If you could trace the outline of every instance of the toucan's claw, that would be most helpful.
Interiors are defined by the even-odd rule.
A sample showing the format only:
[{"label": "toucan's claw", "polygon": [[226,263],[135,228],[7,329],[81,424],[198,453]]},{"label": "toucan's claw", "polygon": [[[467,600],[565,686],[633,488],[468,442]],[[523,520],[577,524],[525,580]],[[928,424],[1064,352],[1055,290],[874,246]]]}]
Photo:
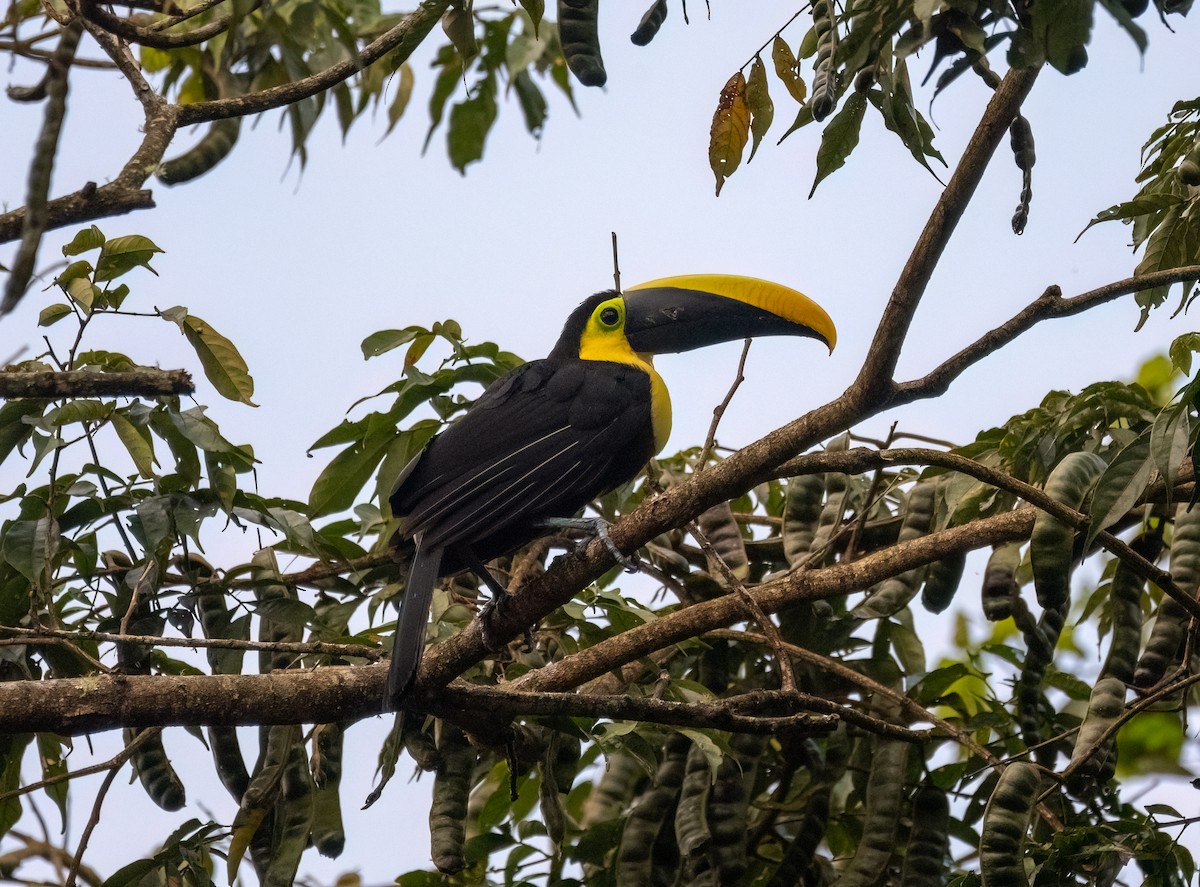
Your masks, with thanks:
[{"label": "toucan's claw", "polygon": [[[603,518],[546,518],[539,522],[540,527],[546,529],[573,529],[582,531],[588,536],[598,538],[613,558],[622,565],[627,573],[638,573],[640,568],[636,558],[628,556],[621,552],[609,534],[610,522]],[[585,537],[577,544],[577,550],[582,550],[591,540]]]},{"label": "toucan's claw", "polygon": [[507,592],[496,594],[479,610],[478,618],[480,625],[482,641],[488,650],[494,652],[501,650],[506,646],[504,641],[499,638],[493,629],[493,622],[495,618],[502,616],[509,599]]}]

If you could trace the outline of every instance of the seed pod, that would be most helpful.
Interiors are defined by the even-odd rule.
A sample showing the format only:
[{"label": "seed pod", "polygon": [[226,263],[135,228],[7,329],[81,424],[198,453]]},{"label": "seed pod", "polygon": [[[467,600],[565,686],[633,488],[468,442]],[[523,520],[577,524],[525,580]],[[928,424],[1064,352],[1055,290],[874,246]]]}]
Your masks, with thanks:
[{"label": "seed pod", "polygon": [[289,761],[293,747],[301,741],[299,726],[293,725],[277,725],[266,729],[266,740],[249,785],[243,793],[233,823],[233,830],[228,856],[228,865],[231,883],[244,855],[248,849],[256,870],[264,878],[275,855],[274,832],[274,818],[281,793],[283,772]]},{"label": "seed pod", "polygon": [[558,0],[558,25],[563,55],[569,69],[583,85],[600,87],[606,83],[606,74],[601,56],[598,32],[598,12],[599,0]]},{"label": "seed pod", "polygon": [[1018,235],[1022,234],[1027,223],[1032,195],[1031,184],[1031,172],[1036,160],[1032,131],[1028,121],[1024,116],[1018,114],[1010,126],[1010,141],[1015,163],[1022,172],[1022,188],[1019,199],[1019,203],[1012,220],[1013,231]]},{"label": "seed pod", "polygon": [[[1189,615],[1173,598],[1164,595],[1144,651],[1137,665],[1133,681],[1136,687],[1146,689],[1160,682],[1171,667],[1180,662],[1182,644]],[[1200,588],[1200,507],[1190,507],[1186,504],[1179,504],[1175,514],[1174,530],[1170,553],[1170,575],[1176,586],[1194,598]]]},{"label": "seed pod", "polygon": [[798,884],[807,884],[806,876],[815,869],[815,852],[824,839],[829,822],[831,788],[825,781],[810,795],[804,809],[804,817],[794,837],[788,846],[767,887],[793,887]]},{"label": "seed pod", "polygon": [[[168,758],[160,733],[147,738],[135,749],[131,757],[132,765],[147,795],[163,810],[174,813],[186,804],[186,794],[183,784]],[[123,733],[126,745],[134,741],[141,731],[136,728],[124,728]]]},{"label": "seed pod", "polygon": [[618,751],[608,755],[606,769],[594,785],[584,805],[582,824],[585,829],[594,825],[621,817],[645,773],[641,766],[632,755]]},{"label": "seed pod", "polygon": [[210,171],[230,154],[237,142],[240,132],[241,118],[236,117],[217,120],[211,123],[205,135],[184,153],[162,163],[156,172],[156,177],[165,184],[171,186],[196,179]]},{"label": "seed pod", "polygon": [[271,860],[262,879],[262,887],[290,887],[294,883],[299,864],[309,838],[313,815],[314,788],[302,737],[297,727],[292,735],[292,740],[281,776],[280,790],[275,809]]},{"label": "seed pod", "polygon": [[931,782],[925,782],[914,795],[912,811],[912,826],[910,830],[901,878],[900,887],[938,887],[945,883],[945,861],[949,851],[949,804],[947,794]]},{"label": "seed pod", "polygon": [[1029,887],[1024,865],[1024,845],[1032,811],[1038,795],[1040,774],[1036,765],[1021,761],[1015,761],[1008,764],[1001,775],[985,809],[979,851],[980,870],[983,887]]},{"label": "seed pod", "polygon": [[[918,592],[927,568],[916,568],[885,580],[877,586],[875,592],[852,611],[854,616],[867,619],[891,616],[906,606]],[[898,544],[906,543],[926,535],[931,527],[935,509],[938,481],[934,479],[927,479],[918,482],[909,490],[897,539]]]},{"label": "seed pod", "polygon": [[[1073,557],[1074,529],[1045,512],[1038,512],[1031,535],[1030,557],[1036,595],[1039,603],[1044,609],[1065,610],[1069,602],[1069,586]],[[1094,453],[1078,452],[1067,454],[1051,472],[1045,484],[1046,494],[1073,509],[1079,510],[1085,498],[1106,466],[1104,460]]]},{"label": "seed pod", "polygon": [[672,733],[666,741],[663,757],[655,774],[651,787],[641,794],[629,812],[621,836],[616,858],[615,882],[618,887],[641,887],[652,882],[652,872],[654,865],[654,848],[660,836],[674,819],[684,776],[691,739],[682,734]]},{"label": "seed pod", "polygon": [[990,621],[1000,621],[1012,617],[1014,604],[1019,594],[1019,586],[1015,577],[1021,558],[1021,543],[1011,542],[996,546],[990,556],[985,569],[981,595],[981,604],[984,615]]},{"label": "seed pod", "polygon": [[[739,525],[734,517],[730,504],[727,500],[706,510],[697,517],[697,526],[729,569],[740,580],[748,579],[750,571],[749,562],[743,536]],[[723,577],[716,565],[710,563],[709,571],[718,581],[723,583]]]},{"label": "seed pod", "polygon": [[444,725],[438,750],[440,758],[434,777],[432,802],[429,817],[432,860],[439,871],[445,874],[454,874],[463,870],[465,863],[463,852],[465,836],[465,825],[472,772],[476,761],[476,753],[464,734],[456,728]]},{"label": "seed pod", "polygon": [[1101,741],[1106,732],[1117,722],[1124,710],[1126,687],[1124,681],[1110,676],[1101,678],[1094,687],[1089,702],[1087,713],[1077,733],[1071,764],[1075,769],[1069,785],[1073,791],[1080,792],[1094,785],[1097,777],[1110,753],[1113,742],[1111,735],[1106,741]]},{"label": "seed pod", "polygon": [[896,846],[896,839],[904,798],[903,790],[910,745],[904,741],[874,737],[870,769],[865,794],[865,816],[861,837],[853,857],[842,872],[837,883],[838,887],[872,887],[879,881]]},{"label": "seed pod", "polygon": [[966,552],[962,551],[950,555],[929,565],[925,583],[922,592],[922,605],[931,613],[940,613],[948,608],[961,582],[965,568]]},{"label": "seed pod", "polygon": [[823,121],[833,110],[836,104],[837,80],[835,57],[837,45],[837,29],[831,0],[815,0],[812,6],[814,26],[817,33],[817,52],[815,61],[811,101],[810,105],[813,119],[818,122]]},{"label": "seed pod", "polygon": [[689,751],[674,825],[677,841],[683,860],[685,882],[690,883],[707,868],[706,851],[711,838],[707,820],[707,807],[712,778],[707,758],[699,746],[693,745]]},{"label": "seed pod", "polygon": [[[831,561],[833,553],[832,548],[834,540],[841,526],[850,495],[846,475],[836,472],[831,472],[825,476],[825,503],[821,510],[817,526],[811,545],[812,558],[811,566],[819,566]],[[843,435],[828,443],[827,452],[840,452],[848,449],[848,436]]]},{"label": "seed pod", "polygon": [[[1145,588],[1146,580],[1135,572],[1123,561],[1118,561],[1110,587],[1111,638],[1108,654],[1100,672],[1100,677],[1112,676],[1124,684],[1133,683],[1143,627],[1141,601]],[[1132,542],[1131,548],[1151,562],[1157,561],[1162,545],[1161,534],[1142,534]]]},{"label": "seed pod", "polygon": [[668,0],[654,0],[643,16],[630,39],[635,45],[644,46],[648,44],[658,32],[668,13]]},{"label": "seed pod", "polygon": [[732,754],[726,755],[719,766],[709,793],[706,819],[711,839],[707,849],[708,868],[716,874],[718,884],[740,883],[747,867],[748,810],[761,756],[765,748],[766,738],[756,734],[733,734],[730,740]]},{"label": "seed pod", "polygon": [[782,537],[785,556],[789,565],[794,567],[805,559],[810,551],[821,509],[825,486],[824,475],[798,475],[788,481],[785,499],[782,529]]},{"label": "seed pod", "polygon": [[344,730],[341,724],[323,724],[315,728],[313,738],[313,754],[311,763],[312,779],[316,789],[314,797],[311,832],[312,842],[321,855],[331,858],[337,858],[344,848],[345,835],[340,800]]}]

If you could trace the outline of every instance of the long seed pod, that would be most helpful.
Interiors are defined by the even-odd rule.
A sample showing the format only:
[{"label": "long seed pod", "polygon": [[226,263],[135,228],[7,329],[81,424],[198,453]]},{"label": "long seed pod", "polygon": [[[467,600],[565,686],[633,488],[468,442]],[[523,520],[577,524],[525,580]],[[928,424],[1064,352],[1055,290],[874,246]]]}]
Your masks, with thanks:
[{"label": "long seed pod", "polygon": [[[733,514],[730,503],[726,501],[706,510],[697,517],[697,526],[729,569],[740,580],[747,579],[750,572],[749,561],[744,539],[739,525]],[[709,571],[718,581],[722,581],[720,572],[715,565],[710,563]]]},{"label": "long seed pod", "polygon": [[[168,758],[160,732],[143,740],[131,756],[132,765],[147,795],[163,810],[173,812],[182,808],[186,802],[185,788]],[[137,728],[124,728],[123,733],[126,745],[132,743],[142,731]]]},{"label": "long seed pod", "polygon": [[836,882],[836,887],[872,887],[879,880],[896,848],[896,840],[904,799],[904,780],[910,747],[908,743],[898,740],[875,737],[865,796],[865,816],[861,838],[852,859]]},{"label": "long seed pod", "polygon": [[[1035,519],[1030,542],[1030,557],[1036,596],[1044,611],[1038,623],[1038,637],[1028,640],[1026,658],[1018,681],[1017,694],[1018,717],[1026,744],[1031,747],[1041,744],[1041,688],[1046,668],[1052,660],[1070,602],[1070,579],[1073,567],[1075,533],[1072,528],[1043,511]],[[1051,472],[1045,484],[1046,494],[1071,508],[1078,509],[1105,467],[1103,459],[1093,453],[1075,452],[1067,455]],[[1039,760],[1050,762],[1055,750],[1044,746],[1038,752]]]},{"label": "long seed pod", "polygon": [[767,887],[790,887],[805,882],[806,875],[814,870],[816,850],[824,839],[829,822],[831,786],[825,781],[809,796],[804,809],[804,819],[776,868]]},{"label": "long seed pod", "polygon": [[790,566],[795,566],[806,558],[810,552],[821,510],[825,487],[824,475],[798,475],[788,481],[785,498],[782,529],[782,538],[785,558]]},{"label": "long seed pod", "polygon": [[213,121],[203,136],[183,154],[163,162],[156,172],[156,177],[165,184],[171,186],[196,179],[210,171],[230,154],[235,146],[240,134],[241,118],[234,117]]},{"label": "long seed pod", "polygon": [[248,786],[243,794],[234,820],[228,857],[229,879],[232,884],[244,854],[249,850],[256,870],[260,875],[266,872],[274,856],[274,815],[277,801],[281,793],[283,773],[289,761],[293,747],[301,742],[300,729],[297,725],[276,725],[268,728],[267,741]]},{"label": "long seed pod", "polygon": [[617,887],[643,887],[651,882],[654,865],[654,850],[663,831],[671,831],[674,838],[672,826],[683,781],[691,740],[683,734],[673,733],[666,741],[663,756],[650,787],[640,795],[628,814],[617,851],[615,877]]},{"label": "long seed pod", "polygon": [[658,32],[668,15],[668,0],[655,0],[644,14],[637,27],[631,35],[631,40],[635,45],[644,46],[648,44]]},{"label": "long seed pod", "polygon": [[[186,564],[177,564],[181,571],[194,575],[196,580],[195,603],[200,625],[206,638],[232,638],[248,640],[249,618],[233,620],[224,590],[217,586],[200,582],[213,574],[210,566],[194,557]],[[241,748],[236,728],[231,726],[209,726],[206,732],[218,777],[235,801],[239,803],[250,782],[250,777]],[[242,650],[225,650],[212,647],[205,650],[212,674],[240,673],[243,656]]]},{"label": "long seed pod", "polygon": [[456,728],[444,724],[438,749],[440,761],[434,775],[432,802],[429,817],[432,861],[442,874],[454,874],[463,870],[465,863],[464,853],[465,825],[472,773],[476,760],[476,753],[464,734]]},{"label": "long seed pod", "polygon": [[313,844],[321,855],[331,858],[339,857],[346,843],[340,799],[340,789],[344,740],[344,730],[342,724],[323,724],[315,728],[312,742],[313,750],[311,765],[312,778],[316,791],[314,796],[311,835]]},{"label": "long seed pod", "polygon": [[993,549],[985,568],[981,594],[981,606],[986,619],[990,621],[1000,621],[1012,617],[1015,602],[1019,593],[1019,585],[1015,577],[1021,558],[1021,544],[1017,542],[999,544]]},{"label": "long seed pod", "polygon": [[949,850],[949,820],[950,808],[946,792],[930,782],[925,782],[914,795],[912,809],[912,825],[909,834],[900,883],[900,887],[938,887],[945,883],[945,863]]},{"label": "long seed pod", "polygon": [[[1123,561],[1118,561],[1110,587],[1111,637],[1109,651],[1100,673],[1101,678],[1109,676],[1116,678],[1123,684],[1133,684],[1143,626],[1141,602],[1147,580],[1135,572]],[[1130,547],[1151,562],[1156,561],[1162,548],[1161,533],[1146,533],[1134,540]]]},{"label": "long seed pod", "polygon": [[[853,615],[859,618],[881,618],[893,615],[904,607],[917,595],[927,568],[916,568],[887,579],[880,583],[872,595],[853,609]],[[897,541],[899,545],[927,535],[932,524],[936,503],[937,479],[925,479],[914,484],[907,495]]]},{"label": "long seed pod", "polygon": [[707,846],[708,868],[715,872],[718,884],[739,884],[747,866],[748,811],[760,760],[765,747],[766,737],[753,734],[735,734],[730,738],[731,755],[727,755],[719,766],[709,793],[706,820],[711,840]]},{"label": "long seed pod", "polygon": [[[1136,668],[1133,683],[1137,688],[1146,689],[1158,684],[1172,667],[1180,662],[1182,641],[1189,618],[1187,612],[1173,598],[1164,595],[1144,650]],[[1186,504],[1179,504],[1175,514],[1174,531],[1170,551],[1170,575],[1177,587],[1195,598],[1200,587],[1200,507],[1190,507]]]},{"label": "long seed pod", "polygon": [[678,807],[675,818],[675,831],[680,851],[683,858],[683,876],[687,884],[693,882],[697,875],[708,869],[706,853],[707,846],[711,839],[707,819],[708,798],[712,782],[712,778],[707,758],[699,746],[693,745],[688,754]]},{"label": "long seed pod", "polygon": [[1120,679],[1109,675],[1098,680],[1092,691],[1086,715],[1077,733],[1071,764],[1075,768],[1069,786],[1073,791],[1080,792],[1094,786],[1101,771],[1112,750],[1112,736],[1106,741],[1101,741],[1103,736],[1116,722],[1124,711],[1126,684]]},{"label": "long seed pod", "polygon": [[599,0],[558,0],[558,25],[563,55],[569,69],[583,85],[600,87],[605,84],[607,77],[601,55],[598,31],[598,14]]},{"label": "long seed pod", "polygon": [[812,6],[814,26],[817,33],[817,48],[810,105],[813,119],[818,122],[823,121],[833,110],[836,104],[837,82],[836,66],[837,32],[832,0],[815,0]]},{"label": "long seed pod", "polygon": [[1010,141],[1015,163],[1022,173],[1022,187],[1018,205],[1012,219],[1012,227],[1015,234],[1021,235],[1027,223],[1032,195],[1031,182],[1031,173],[1036,160],[1033,136],[1029,121],[1022,115],[1018,114],[1010,126]]},{"label": "long seed pod", "polygon": [[301,859],[309,838],[313,816],[314,787],[302,738],[298,729],[294,733],[280,781],[280,791],[276,804],[271,858],[261,883],[265,887],[290,887],[294,883]]},{"label": "long seed pod", "polygon": [[922,591],[922,605],[931,613],[940,613],[948,608],[962,580],[966,562],[966,552],[962,551],[947,556],[930,564]]},{"label": "long seed pod", "polygon": [[646,773],[632,755],[615,750],[607,756],[605,769],[594,785],[584,805],[582,826],[586,828],[623,816],[626,808]]},{"label": "long seed pod", "polygon": [[1040,776],[1037,766],[1028,762],[1016,761],[1008,764],[998,781],[985,809],[979,851],[980,871],[983,887],[1028,887],[1029,882],[1025,872],[1024,859],[1024,847],[1032,810],[1038,795]]},{"label": "long seed pod", "polygon": [[[841,526],[844,513],[848,504],[849,488],[845,474],[830,472],[825,479],[825,503],[821,510],[817,526],[811,545],[812,558],[816,559],[809,565],[814,567],[822,565],[832,560],[832,544]],[[845,451],[848,447],[849,439],[847,435],[842,435],[828,443],[827,452]]]}]

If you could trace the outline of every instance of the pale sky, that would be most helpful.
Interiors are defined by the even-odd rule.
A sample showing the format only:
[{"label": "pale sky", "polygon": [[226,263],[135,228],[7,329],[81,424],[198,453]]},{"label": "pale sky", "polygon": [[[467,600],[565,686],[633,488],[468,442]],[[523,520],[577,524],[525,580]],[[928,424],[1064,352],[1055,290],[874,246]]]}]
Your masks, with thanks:
[{"label": "pale sky", "polygon": [[[392,137],[379,142],[387,120],[359,120],[344,144],[330,114],[310,139],[308,168],[299,175],[274,112],[244,131],[234,154],[205,178],[172,189],[153,183],[158,209],[96,222],[107,235],[145,234],[167,252],[153,261],[160,276],[130,274],[130,309],[184,305],[238,344],[255,378],[257,409],[222,401],[202,379],[197,397],[231,440],[255,445],[262,493],[302,498],[334,450],[305,455],[307,445],[341,420],[350,404],[400,377],[402,350],[364,363],[358,343],[375,330],[455,318],[471,341],[493,340],[529,359],[549,350],[569,309],[589,293],[612,286],[610,232],[618,232],[624,282],[695,272],[741,273],[779,280],[822,303],[839,327],[839,347],[831,358],[810,342],[768,339],[753,346],[745,384],[725,418],[719,440],[737,447],[840,393],[860,367],[882,306],[941,188],[870,111],[856,154],[808,200],[820,131],[812,126],[775,145],[798,107],[773,79],[776,123],[752,163],[739,169],[716,199],[706,154],[710,119],[721,86],[791,14],[778,4],[714,5],[710,21],[695,2],[686,28],[677,7],[652,45],[636,49],[628,41],[641,7],[606,8],[600,28],[609,79],[604,91],[575,87],[581,118],[549,87],[550,117],[540,144],[526,135],[514,100],[505,103],[483,161],[462,177],[448,166],[442,129],[421,158],[430,85],[426,51],[416,61],[415,99]],[[901,379],[916,377],[1022,308],[1054,282],[1069,296],[1132,273],[1127,228],[1108,223],[1072,241],[1096,212],[1133,195],[1141,145],[1177,100],[1196,97],[1197,22],[1173,18],[1174,36],[1146,14],[1152,44],[1145,60],[1099,9],[1089,68],[1069,79],[1046,69],[1025,107],[1036,141],[1032,212],[1025,236],[1014,237],[1009,222],[1022,184],[1006,145],[997,156],[931,284],[900,364]],[[964,376],[941,400],[883,415],[855,431],[881,436],[890,425],[959,443],[1035,405],[1050,388],[1077,389],[1099,379],[1125,379],[1194,322],[1158,311],[1136,335],[1137,308],[1128,299],[1082,317],[1044,325]],[[428,863],[426,820],[429,778],[407,786],[407,762],[371,812],[356,811],[369,786],[383,726],[363,723],[348,732],[344,790],[349,843],[339,861],[306,855],[300,871],[323,881],[355,868],[372,884]],[[139,139],[140,108],[117,76],[76,70],[53,196],[113,176]],[[135,787],[119,794],[92,841],[120,845],[110,861],[96,848],[87,860],[109,872],[192,815],[232,819],[231,800],[209,777],[206,752],[178,729],[166,740],[190,790],[190,805],[178,814],[163,814]],[[657,361],[673,393],[676,421],[667,452],[698,443],[736,368],[737,343]],[[93,343],[163,367],[200,368],[173,324],[149,320],[106,321]],[[24,161],[41,120],[42,107],[4,103],[0,139],[9,162],[0,166],[0,198],[8,209],[24,202]],[[986,90],[968,75],[939,98],[932,112],[939,150],[953,164],[986,100]],[[0,359],[43,348],[35,316],[53,297],[37,288],[0,327]],[[220,563],[250,558],[256,539],[233,529],[208,551]],[[48,234],[38,266],[45,268],[74,229]],[[27,65],[6,73],[6,85],[34,80]],[[911,62],[915,82],[928,70],[928,54]],[[10,464],[0,469],[0,490],[16,484]],[[118,740],[111,733],[96,744],[101,755]],[[144,832],[127,826],[143,816],[154,825]],[[950,613],[930,624],[948,635]],[[89,811],[75,810],[74,838]],[[192,753],[204,756],[193,772],[184,763]],[[12,245],[0,249],[0,263],[11,262]],[[794,47],[803,31],[785,32]]]}]

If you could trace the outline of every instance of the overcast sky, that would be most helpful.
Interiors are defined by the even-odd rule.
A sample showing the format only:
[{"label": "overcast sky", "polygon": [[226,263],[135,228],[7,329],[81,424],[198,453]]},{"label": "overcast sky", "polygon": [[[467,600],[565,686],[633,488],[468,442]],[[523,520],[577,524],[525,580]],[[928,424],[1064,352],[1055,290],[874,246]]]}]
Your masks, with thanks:
[{"label": "overcast sky", "polygon": [[[706,157],[709,122],[721,86],[790,15],[780,4],[713,4],[711,21],[695,2],[686,28],[673,4],[669,21],[649,48],[635,48],[627,40],[641,12],[619,3],[606,8],[600,30],[610,82],[604,90],[576,89],[580,118],[550,89],[550,118],[540,143],[526,136],[515,101],[506,101],[483,160],[461,177],[445,159],[444,130],[419,154],[427,124],[428,52],[417,59],[414,100],[394,135],[381,142],[385,121],[358,121],[343,145],[333,118],[323,120],[310,140],[308,167],[300,175],[274,113],[245,129],[234,154],[204,179],[173,189],[153,184],[158,209],[96,222],[107,235],[144,233],[167,252],[153,261],[159,276],[131,274],[129,308],[185,306],[236,342],[256,379],[256,409],[223,401],[202,381],[198,396],[232,441],[254,443],[262,493],[302,498],[333,451],[306,458],[305,447],[341,420],[351,403],[399,378],[402,351],[364,363],[358,343],[375,330],[455,318],[471,341],[493,340],[528,358],[548,352],[567,313],[584,296],[612,285],[610,231],[618,232],[624,282],[691,272],[741,273],[770,278],[804,291],[827,309],[839,327],[839,348],[831,358],[810,341],[764,340],[753,347],[745,385],[725,418],[719,439],[737,447],[840,393],[860,368],[880,311],[941,187],[870,112],[855,156],[808,200],[819,133],[813,126],[776,145],[797,107],[773,80],[777,122],[752,163],[737,171],[716,199]],[[1037,142],[1032,209],[1026,234],[1016,238],[1009,223],[1022,184],[1006,147],[1000,151],[934,278],[902,356],[900,378],[916,377],[1016,312],[1054,283],[1068,296],[1129,275],[1128,229],[1109,223],[1073,239],[1097,211],[1133,195],[1141,145],[1177,99],[1196,97],[1198,23],[1172,19],[1175,36],[1144,15],[1152,46],[1145,60],[1100,11],[1089,68],[1069,79],[1047,69],[1024,108]],[[1127,300],[1081,317],[1044,325],[964,376],[941,400],[881,416],[856,431],[881,436],[894,420],[905,430],[959,442],[1036,404],[1050,388],[1077,389],[1099,379],[1124,379],[1194,323],[1159,312],[1135,335],[1137,309]],[[410,788],[401,775],[369,814],[355,810],[367,792],[382,728],[363,723],[349,732],[345,790],[349,840],[343,859],[330,862],[306,855],[301,871],[326,880],[353,868],[374,884],[429,862],[424,820],[429,778]],[[139,141],[140,107],[116,75],[76,70],[52,195],[112,177]],[[698,443],[735,370],[740,346],[735,344],[657,361],[672,391],[677,421],[667,452]],[[184,776],[194,801],[181,814],[163,815],[133,788],[104,820],[92,844],[120,843],[107,872],[170,830],[159,821],[204,814],[229,822],[233,807],[220,788],[204,788],[205,762]],[[92,342],[165,367],[200,368],[173,324],[145,320],[109,322]],[[8,208],[23,204],[25,161],[41,119],[41,106],[3,104],[0,197]],[[932,111],[940,151],[954,163],[988,96],[968,75],[939,99]],[[36,289],[0,327],[0,359],[43,349],[35,316],[54,295]],[[256,541],[236,531],[216,551],[247,560]],[[178,763],[200,750],[195,740],[176,730],[168,745]],[[72,231],[48,234],[39,266],[48,266]],[[6,83],[26,84],[35,76],[22,64],[6,74]],[[142,813],[155,824],[147,834],[127,827]],[[4,466],[0,490],[16,485],[12,466]],[[927,71],[928,56],[913,61],[914,81]],[[803,31],[785,32],[794,47]]]}]

